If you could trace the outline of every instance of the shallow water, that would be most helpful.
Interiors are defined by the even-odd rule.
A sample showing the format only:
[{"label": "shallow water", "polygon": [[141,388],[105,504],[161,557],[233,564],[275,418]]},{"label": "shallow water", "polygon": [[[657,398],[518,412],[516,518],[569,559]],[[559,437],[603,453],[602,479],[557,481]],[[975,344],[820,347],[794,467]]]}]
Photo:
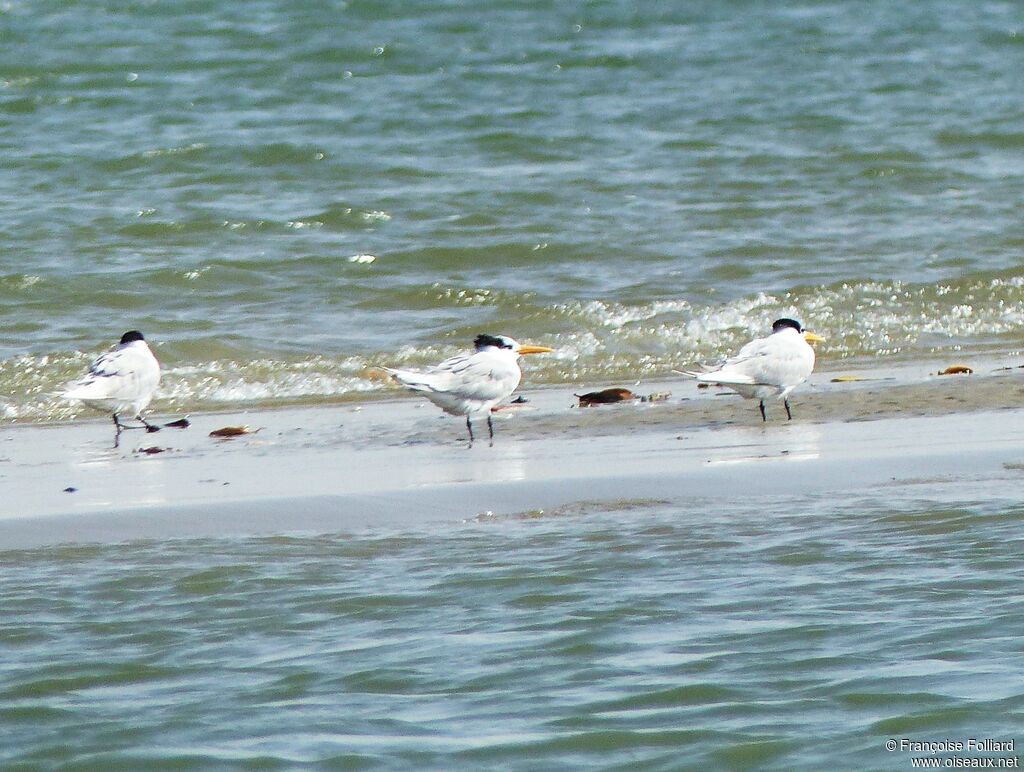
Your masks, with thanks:
[{"label": "shallow water", "polygon": [[1023,740],[1024,696],[1022,692],[1021,508],[1008,486],[930,483],[837,500],[819,496],[662,503],[639,500],[434,525],[429,529],[379,530],[327,535],[55,547],[0,554],[0,585],[5,618],[0,635],[0,760],[7,769],[69,764],[75,769],[224,764],[273,768],[312,763],[344,768],[473,769],[487,768],[736,769],[909,768],[911,754],[884,750],[888,738]]},{"label": "shallow water", "polygon": [[920,358],[960,350],[1017,351],[1024,321],[1022,234],[1017,203],[1023,139],[1017,74],[1024,68],[1024,10],[1014,4],[945,1],[919,8],[821,2],[642,4],[405,3],[331,2],[145,2],[120,5],[11,0],[0,7],[0,137],[6,165],[0,180],[0,389],[5,419],[65,418],[72,410],[51,395],[127,329],[143,329],[166,367],[159,409],[184,410],[353,397],[386,389],[366,368],[382,363],[421,364],[454,352],[482,329],[555,345],[560,353],[530,362],[530,382],[577,383],[665,375],[671,368],[720,357],[782,315],[795,315],[828,337],[821,359]]},{"label": "shallow water", "polygon": [[[1017,356],[1024,320],[1020,195],[1024,8],[1013,3],[629,3],[415,3],[144,0],[127,4],[8,0],[0,11],[0,420],[40,421],[74,413],[53,395],[127,329],[143,329],[165,367],[156,410],[171,412],[345,399],[385,392],[368,367],[385,363],[419,365],[452,353],[482,329],[558,347],[528,363],[527,383],[630,382],[722,356],[785,314],[826,335],[819,367],[951,364],[952,355]],[[13,769],[199,767],[764,769],[908,768],[909,754],[885,752],[885,739],[1012,739],[1023,725],[1020,487],[1015,481],[932,483],[868,494],[623,504],[354,533],[53,547],[0,553],[0,766]],[[990,379],[983,406],[1004,408],[1017,392]],[[979,406],[966,389],[956,407]]]}]

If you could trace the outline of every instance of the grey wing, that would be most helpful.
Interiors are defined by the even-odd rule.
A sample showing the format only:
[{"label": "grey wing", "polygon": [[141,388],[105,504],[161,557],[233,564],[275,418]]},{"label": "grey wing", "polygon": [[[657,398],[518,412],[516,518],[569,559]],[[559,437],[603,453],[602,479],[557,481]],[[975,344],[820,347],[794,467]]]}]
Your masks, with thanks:
[{"label": "grey wing", "polygon": [[758,374],[761,369],[761,364],[771,356],[771,347],[767,338],[760,338],[745,345],[734,355],[725,360],[718,368],[708,372],[708,376],[729,374],[737,376],[744,382],[753,383],[758,382]]},{"label": "grey wing", "polygon": [[97,358],[90,366],[89,371],[89,376],[96,377],[109,377],[123,374],[125,363],[125,351],[119,348],[106,353]]},{"label": "grey wing", "polygon": [[758,359],[757,358],[771,356],[774,352],[775,346],[771,338],[760,338],[749,342],[742,347],[737,354],[727,360],[723,366],[727,366]]},{"label": "grey wing", "polygon": [[97,358],[90,366],[89,371],[85,376],[75,383],[64,393],[65,397],[77,399],[93,400],[133,398],[139,387],[139,382],[131,356],[126,357],[130,352],[116,349]]},{"label": "grey wing", "polygon": [[785,356],[785,352],[780,350],[776,340],[770,338],[754,339],[742,347],[736,355],[730,358],[717,370],[712,374],[718,374],[724,377],[731,375],[735,377],[736,382],[754,384],[772,384],[775,379],[774,370],[778,367],[780,354]]},{"label": "grey wing", "polygon": [[439,377],[436,390],[449,392],[467,399],[484,401],[499,400],[511,394],[519,384],[521,373],[518,367],[498,358],[478,355],[459,355],[446,360],[432,370]]},{"label": "grey wing", "polygon": [[147,349],[143,350],[130,347],[121,347],[101,356],[91,365],[89,374],[83,379],[98,384],[102,383],[110,393],[133,397],[155,390],[160,379],[159,366]]},{"label": "grey wing", "polygon": [[747,355],[740,366],[756,383],[775,385],[794,385],[806,379],[813,367],[813,350],[799,339],[793,340],[778,335],[752,342],[739,353]]}]

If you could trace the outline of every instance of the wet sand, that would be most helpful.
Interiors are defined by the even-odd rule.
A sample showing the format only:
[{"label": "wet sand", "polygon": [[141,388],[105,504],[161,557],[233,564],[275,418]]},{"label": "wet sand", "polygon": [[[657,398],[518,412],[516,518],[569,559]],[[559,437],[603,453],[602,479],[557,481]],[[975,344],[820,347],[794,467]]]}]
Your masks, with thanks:
[{"label": "wet sand", "polygon": [[[922,366],[856,373],[869,380],[832,384],[831,379],[850,371],[819,372],[791,399],[795,420],[787,422],[781,403],[769,405],[769,422],[762,425],[756,404],[685,379],[625,385],[639,394],[672,392],[667,401],[578,408],[571,388],[523,390],[528,404],[495,415],[496,442],[489,448],[482,425],[474,448],[466,447],[464,424],[419,399],[197,415],[188,429],[124,433],[119,449],[112,448],[113,430],[105,421],[7,427],[0,432],[0,485],[5,493],[0,515],[0,549],[68,542],[113,542],[133,539],[306,532],[336,532],[381,525],[401,526],[521,513],[585,503],[595,506],[700,498],[714,499],[850,491],[939,479],[971,481],[1021,476],[1024,446],[1024,370],[997,361],[972,363],[974,376],[936,376]],[[247,424],[255,433],[227,440],[210,438],[210,430]]]}]

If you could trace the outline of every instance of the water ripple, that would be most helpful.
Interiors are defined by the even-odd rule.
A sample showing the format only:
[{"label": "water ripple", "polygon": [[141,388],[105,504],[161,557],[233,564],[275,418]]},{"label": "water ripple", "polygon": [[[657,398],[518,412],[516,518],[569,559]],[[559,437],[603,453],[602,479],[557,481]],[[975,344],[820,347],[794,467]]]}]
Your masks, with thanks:
[{"label": "water ripple", "polygon": [[[703,765],[812,768],[824,747],[846,757],[884,761],[887,736],[1011,736],[1024,710],[1024,696],[1011,675],[1021,664],[1014,631],[1024,611],[1017,593],[1020,510],[924,501],[881,510],[865,500],[766,500],[756,511],[736,503],[715,512],[671,504],[580,511],[573,517],[485,519],[431,532],[142,543],[107,547],[58,547],[3,554],[5,624],[0,706],[11,740],[0,753],[4,762],[143,763],[143,759],[196,763],[331,763],[342,756],[365,763],[518,767],[525,756],[544,764],[670,767],[679,752]],[[111,743],[131,704],[134,730]]]}]

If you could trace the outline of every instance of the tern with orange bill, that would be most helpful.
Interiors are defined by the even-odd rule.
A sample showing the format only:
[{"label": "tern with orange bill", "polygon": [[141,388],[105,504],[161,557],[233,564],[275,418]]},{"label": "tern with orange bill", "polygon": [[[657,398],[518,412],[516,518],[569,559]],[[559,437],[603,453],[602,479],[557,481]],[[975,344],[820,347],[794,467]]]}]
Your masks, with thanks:
[{"label": "tern with orange bill", "polygon": [[804,330],[798,321],[782,317],[774,322],[769,336],[751,341],[742,347],[738,353],[717,368],[705,372],[677,371],[702,383],[719,384],[733,390],[748,399],[758,399],[762,420],[767,421],[764,399],[774,396],[783,400],[788,418],[793,419],[788,398],[791,392],[811,375],[815,362],[815,353],[810,343],[825,340],[812,332]]},{"label": "tern with orange bill", "polygon": [[522,355],[552,352],[551,348],[520,343],[509,337],[480,334],[474,340],[475,352],[457,355],[423,371],[389,368],[383,368],[397,382],[409,389],[419,393],[449,414],[465,417],[471,448],[474,440],[472,418],[486,415],[491,444],[494,436],[491,411],[498,403],[512,394],[521,382],[522,373],[518,359]]}]

